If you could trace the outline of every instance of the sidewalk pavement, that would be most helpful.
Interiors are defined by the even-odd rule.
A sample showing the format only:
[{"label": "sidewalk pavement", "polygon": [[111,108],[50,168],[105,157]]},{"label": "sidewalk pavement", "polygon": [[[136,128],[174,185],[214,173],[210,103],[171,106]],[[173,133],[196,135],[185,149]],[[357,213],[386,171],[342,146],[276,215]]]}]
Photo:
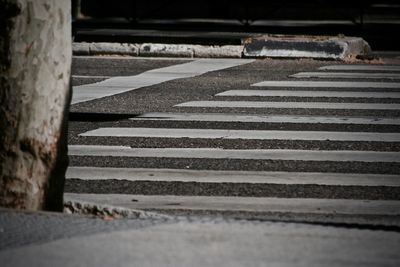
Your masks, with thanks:
[{"label": "sidewalk pavement", "polygon": [[287,223],[237,220],[217,218],[173,217],[146,217],[126,219],[92,218],[74,215],[41,212],[37,213],[0,209],[0,258],[1,266],[111,266],[325,266],[399,266],[400,262],[398,247],[400,240],[400,233],[395,231],[377,231],[362,229],[294,223]]}]

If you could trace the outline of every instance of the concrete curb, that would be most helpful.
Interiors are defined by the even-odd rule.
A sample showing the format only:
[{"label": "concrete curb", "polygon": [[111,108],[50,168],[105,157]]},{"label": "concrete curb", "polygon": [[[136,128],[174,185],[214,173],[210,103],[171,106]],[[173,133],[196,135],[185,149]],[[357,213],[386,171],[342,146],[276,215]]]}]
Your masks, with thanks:
[{"label": "concrete curb", "polygon": [[73,55],[83,55],[87,56],[94,55],[121,55],[130,56],[153,57],[172,57],[195,58],[241,58],[244,46],[240,45],[211,46],[201,45],[171,44],[164,44],[150,43],[138,44],[116,43],[73,43]]},{"label": "concrete curb", "polygon": [[371,55],[371,49],[368,43],[361,38],[357,37],[305,36],[268,35],[249,38],[244,41],[244,49],[243,53],[244,57],[266,57],[289,58],[309,58],[332,59],[346,60],[361,57],[367,57]]},{"label": "concrete curb", "polygon": [[77,214],[96,217],[100,217],[106,219],[110,218],[111,219],[127,218],[132,219],[166,219],[170,218],[169,216],[156,213],[152,212],[148,212],[120,207],[113,206],[109,205],[103,205],[101,204],[82,201],[78,199],[69,198],[64,201],[64,213],[69,214]]},{"label": "concrete curb", "polygon": [[243,45],[225,45],[221,46],[211,45],[171,44],[149,43],[139,44],[117,43],[73,43],[73,54],[89,56],[92,55],[118,55],[140,57],[171,57],[194,58],[308,58],[323,59],[346,60],[352,60],[356,58],[366,58],[371,57],[371,49],[367,42],[361,38],[355,37],[325,36],[299,36],[277,35],[259,35],[242,40]]}]

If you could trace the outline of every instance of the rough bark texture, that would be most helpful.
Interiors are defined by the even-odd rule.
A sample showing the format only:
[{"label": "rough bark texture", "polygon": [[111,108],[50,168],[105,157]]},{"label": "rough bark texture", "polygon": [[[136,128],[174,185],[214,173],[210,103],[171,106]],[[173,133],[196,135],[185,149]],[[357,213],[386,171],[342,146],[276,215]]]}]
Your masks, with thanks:
[{"label": "rough bark texture", "polygon": [[0,206],[36,210],[40,209],[55,210],[62,210],[62,196],[65,173],[67,165],[66,127],[67,123],[66,117],[70,99],[71,32],[70,13],[70,1],[58,0],[0,0]]}]

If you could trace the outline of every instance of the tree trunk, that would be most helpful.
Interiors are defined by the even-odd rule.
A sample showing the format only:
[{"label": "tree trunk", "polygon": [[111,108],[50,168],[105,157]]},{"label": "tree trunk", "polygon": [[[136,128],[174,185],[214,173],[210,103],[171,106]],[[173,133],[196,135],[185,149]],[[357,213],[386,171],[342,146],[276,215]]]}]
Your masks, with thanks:
[{"label": "tree trunk", "polygon": [[66,168],[68,163],[66,137],[67,113],[70,101],[71,32],[70,1],[66,0],[0,0],[0,206],[20,209],[41,210],[61,210],[63,189]]}]

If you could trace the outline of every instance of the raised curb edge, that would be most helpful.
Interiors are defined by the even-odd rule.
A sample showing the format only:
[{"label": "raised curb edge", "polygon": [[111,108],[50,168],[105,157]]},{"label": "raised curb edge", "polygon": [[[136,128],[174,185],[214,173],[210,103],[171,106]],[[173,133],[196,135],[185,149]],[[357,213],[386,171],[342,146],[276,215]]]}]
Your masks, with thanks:
[{"label": "raised curb edge", "polygon": [[370,57],[372,52],[370,46],[366,41],[359,37],[321,36],[296,36],[274,35],[258,35],[242,40],[242,45],[209,45],[175,44],[147,43],[140,44],[136,43],[109,43],[101,42],[97,43],[73,42],[73,55],[82,56],[113,55],[140,57],[169,57],[192,58],[309,58],[322,59],[345,60],[351,60],[358,57],[365,58]]}]

